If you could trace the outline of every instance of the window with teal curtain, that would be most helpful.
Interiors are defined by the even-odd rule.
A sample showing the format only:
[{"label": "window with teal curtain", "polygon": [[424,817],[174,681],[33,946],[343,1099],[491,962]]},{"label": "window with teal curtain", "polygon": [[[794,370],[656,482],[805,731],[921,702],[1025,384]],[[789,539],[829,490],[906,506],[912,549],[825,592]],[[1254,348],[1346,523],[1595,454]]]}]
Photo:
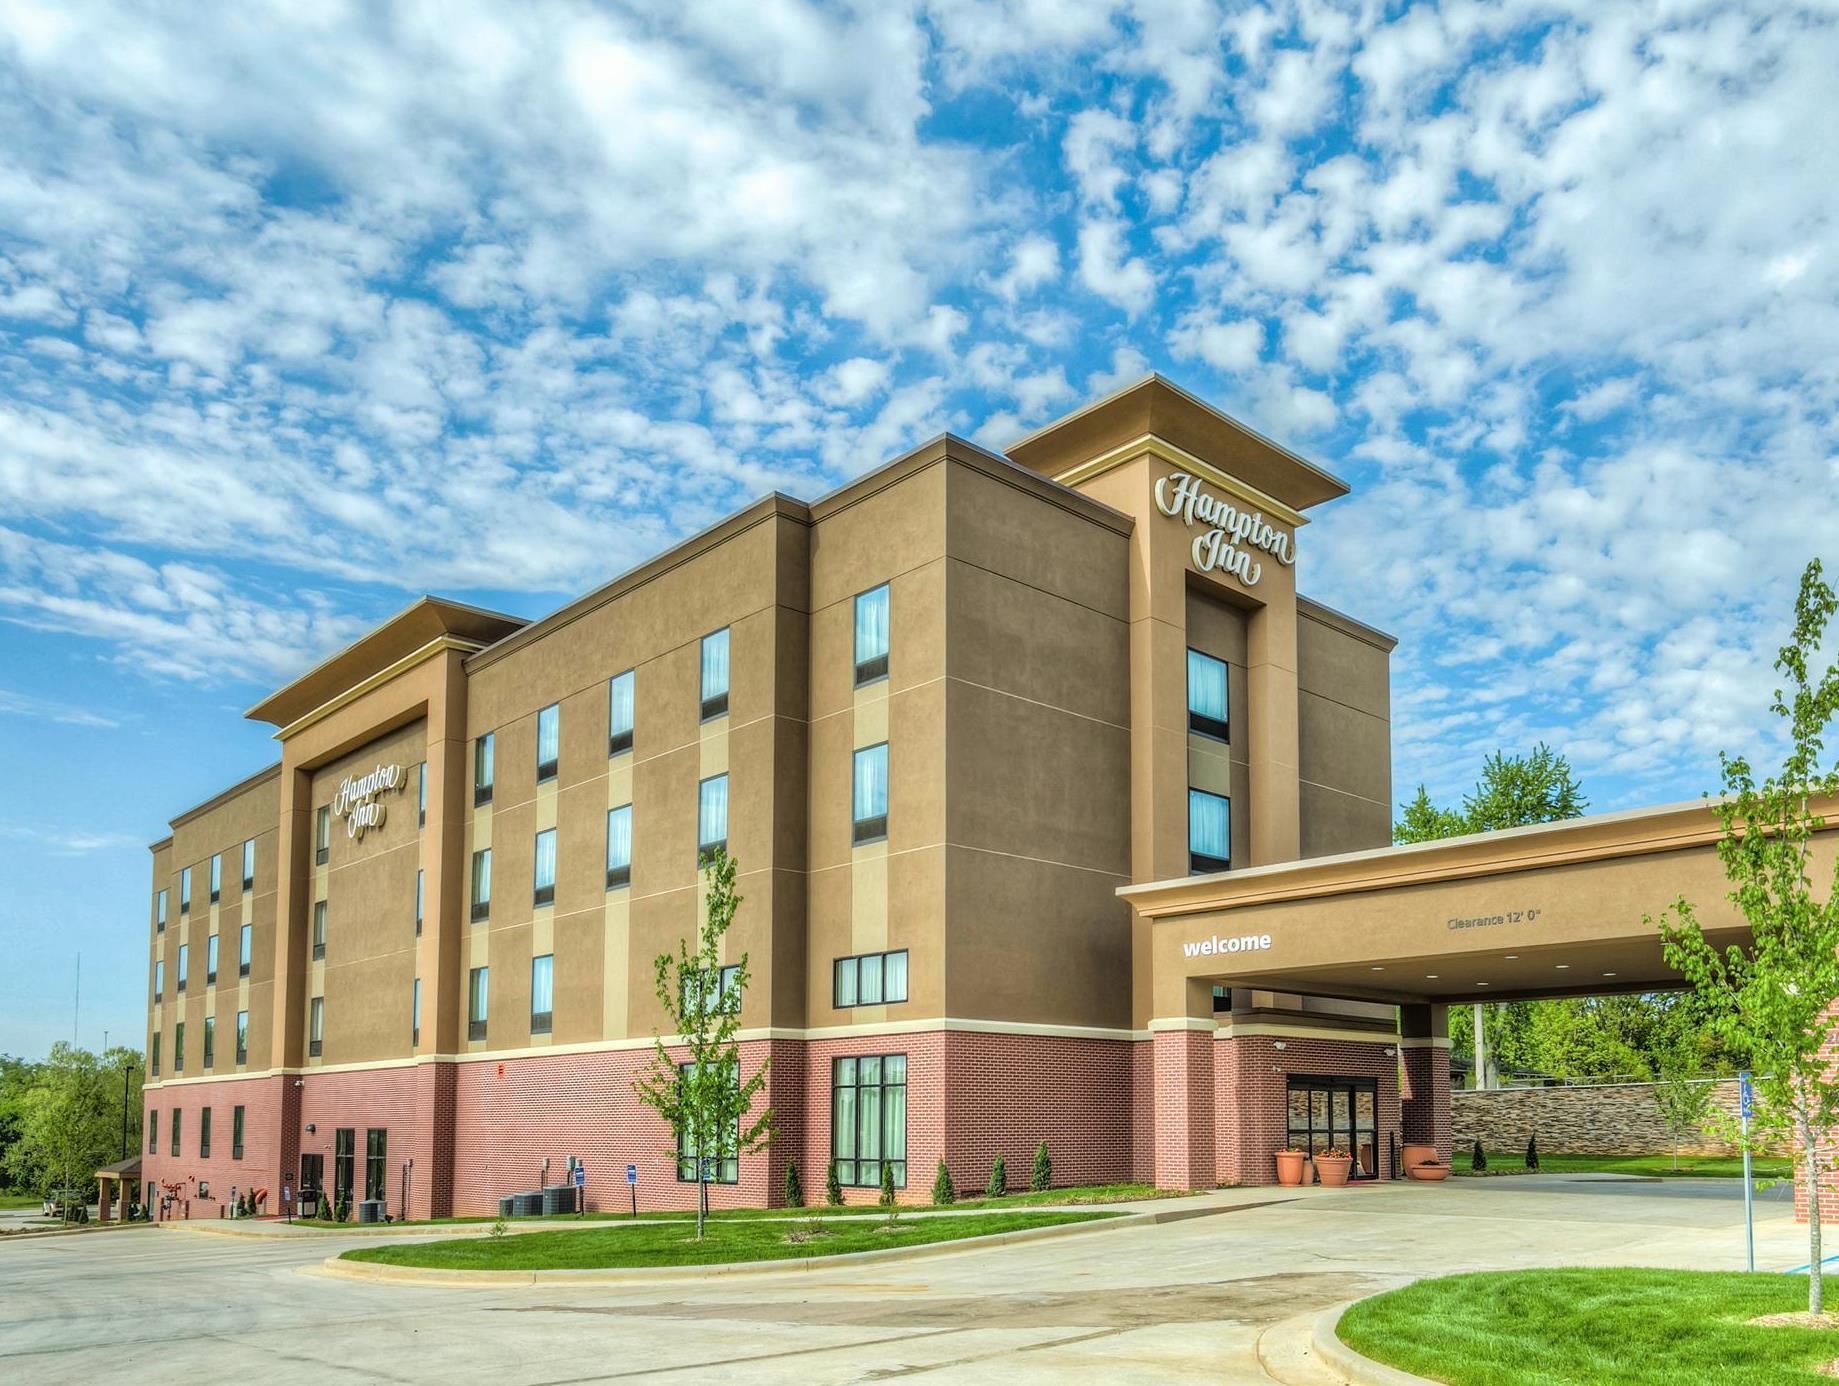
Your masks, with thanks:
[{"label": "window with teal curtain", "polygon": [[537,719],[537,778],[540,782],[556,777],[559,764],[559,704],[553,704],[539,711]]},{"label": "window with teal curtain", "polygon": [[1195,874],[1227,870],[1230,866],[1230,804],[1227,798],[1201,790],[1189,788],[1189,819],[1190,871]]},{"label": "window with teal curtain", "polygon": [[887,676],[889,648],[889,588],[884,585],[856,596],[854,612],[854,648],[855,680],[858,686]]},{"label": "window with teal curtain", "polygon": [[853,841],[859,843],[885,838],[887,834],[888,794],[888,747],[885,742],[874,746],[857,749],[854,754],[853,795]]},{"label": "window with teal curtain", "polygon": [[701,691],[701,715],[704,721],[728,712],[729,677],[729,630],[724,628],[703,638],[701,645],[700,685]]},{"label": "window with teal curtain", "polygon": [[552,1025],[553,999],[553,954],[547,954],[533,958],[531,976],[531,1034],[550,1033]]},{"label": "window with teal curtain", "polygon": [[1191,730],[1223,740],[1228,738],[1228,711],[1227,666],[1223,660],[1190,648],[1187,652],[1187,673],[1189,724]]},{"label": "window with teal curtain", "polygon": [[629,670],[609,680],[609,732],[608,755],[615,755],[631,749],[633,742],[634,718],[634,672]]},{"label": "window with teal curtain", "polygon": [[728,776],[724,774],[701,781],[699,788],[698,847],[700,852],[726,846],[728,831]]},{"label": "window with teal curtain", "polygon": [[552,904],[554,900],[556,873],[556,830],[551,829],[536,833],[534,845],[534,903],[538,905]]},{"label": "window with teal curtain", "polygon": [[607,818],[606,881],[609,889],[630,884],[632,841],[631,804],[609,810]]}]

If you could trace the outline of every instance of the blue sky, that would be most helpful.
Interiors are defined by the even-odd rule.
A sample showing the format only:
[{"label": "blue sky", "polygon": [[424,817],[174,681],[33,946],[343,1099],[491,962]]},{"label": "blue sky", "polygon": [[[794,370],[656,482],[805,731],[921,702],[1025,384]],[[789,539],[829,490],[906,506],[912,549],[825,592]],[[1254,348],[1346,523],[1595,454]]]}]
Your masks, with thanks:
[{"label": "blue sky", "polygon": [[1312,595],[1395,632],[1395,798],[1420,781],[1453,798],[1490,750],[1547,740],[1571,755],[1597,808],[1690,797],[1714,784],[1717,750],[1765,746],[1762,713],[1799,568],[1834,551],[1839,246],[1839,33],[1831,4],[1229,5],[1022,0],[822,7],[782,0],[630,8],[570,3],[194,7],[27,0],[0,6],[0,798],[0,1051],[35,1053],[70,1032],[74,958],[83,951],[82,1040],[141,1033],[148,844],[170,816],[274,758],[274,745],[240,713],[265,691],[426,590],[534,616],[774,487],[810,497],[947,428],[996,446],[1126,379],[1156,368],[1345,477],[1355,489],[1303,532],[1299,568]]}]

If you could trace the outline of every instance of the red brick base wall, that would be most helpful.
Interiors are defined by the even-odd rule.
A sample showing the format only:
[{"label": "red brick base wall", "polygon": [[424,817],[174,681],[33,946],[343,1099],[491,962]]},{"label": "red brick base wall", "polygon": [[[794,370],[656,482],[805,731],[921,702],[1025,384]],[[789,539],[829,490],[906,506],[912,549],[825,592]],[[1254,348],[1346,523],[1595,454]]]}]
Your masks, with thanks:
[{"label": "red brick base wall", "polygon": [[1403,1050],[1401,1055],[1403,1140],[1408,1143],[1435,1145],[1439,1159],[1446,1163],[1452,1160],[1453,1134],[1450,1083],[1449,1050],[1436,1046],[1414,1046]]},{"label": "red brick base wall", "polygon": [[1210,1031],[1181,1029],[1157,1032],[1152,1039],[1154,1072],[1155,1182],[1161,1188],[1209,1189],[1217,1183],[1215,1143],[1215,1038]]},{"label": "red brick base wall", "polygon": [[[1214,1039],[1217,1081],[1217,1183],[1260,1185],[1276,1183],[1275,1152],[1288,1145],[1287,1086],[1290,1076],[1361,1077],[1377,1080],[1377,1166],[1381,1177],[1391,1177],[1390,1139],[1402,1135],[1398,1060],[1384,1041],[1375,1043],[1280,1036],[1252,1035]],[[1447,1105],[1443,1137],[1447,1144]]]},{"label": "red brick base wall", "polygon": [[[231,1190],[267,1189],[267,1210],[278,1213],[283,1165],[281,1145],[283,1085],[290,1080],[270,1076],[169,1086],[146,1092],[142,1141],[146,1141],[146,1117],[157,1115],[157,1140],[141,1153],[144,1186],[156,1200],[167,1182],[182,1186],[167,1214],[178,1219],[216,1218],[225,1215]],[[209,1160],[200,1158],[201,1111],[208,1106],[212,1111],[212,1148]],[[243,1158],[234,1157],[234,1108],[239,1104],[245,1107]],[[181,1153],[176,1159],[170,1154],[173,1110],[181,1111]],[[200,1183],[208,1187],[208,1197],[200,1196]]]}]

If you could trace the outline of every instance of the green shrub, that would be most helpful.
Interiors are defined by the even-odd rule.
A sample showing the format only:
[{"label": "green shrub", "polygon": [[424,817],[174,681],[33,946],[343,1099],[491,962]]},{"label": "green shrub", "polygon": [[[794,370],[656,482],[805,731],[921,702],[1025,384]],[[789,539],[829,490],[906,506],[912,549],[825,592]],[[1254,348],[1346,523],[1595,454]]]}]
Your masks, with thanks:
[{"label": "green shrub", "polygon": [[986,1191],[988,1197],[999,1197],[1007,1192],[1006,1175],[1006,1165],[1002,1154],[997,1154],[993,1161]]},{"label": "green shrub", "polygon": [[800,1208],[804,1206],[804,1199],[796,1160],[790,1160],[787,1165],[785,1177],[784,1192],[785,1207]]},{"label": "green shrub", "polygon": [[940,1206],[953,1205],[956,1201],[955,1188],[951,1175],[942,1157],[938,1164],[932,1191],[932,1204]]},{"label": "green shrub", "polygon": [[833,1207],[841,1206],[844,1200],[839,1180],[836,1161],[832,1159],[828,1164],[826,1176],[825,1191],[826,1204]]},{"label": "green shrub", "polygon": [[1480,1140],[1478,1138],[1474,1143],[1471,1155],[1471,1173],[1484,1173],[1487,1169],[1487,1159]]},{"label": "green shrub", "polygon": [[1047,1144],[1044,1140],[1039,1144],[1035,1153],[1030,1187],[1033,1192],[1044,1192],[1050,1189],[1052,1184],[1052,1166]]},{"label": "green shrub", "polygon": [[896,1204],[896,1194],[890,1161],[885,1160],[881,1161],[881,1177],[878,1204],[884,1208],[893,1209]]},{"label": "green shrub", "polygon": [[1538,1171],[1540,1164],[1535,1132],[1529,1139],[1525,1157],[1525,1167],[1531,1171]]}]

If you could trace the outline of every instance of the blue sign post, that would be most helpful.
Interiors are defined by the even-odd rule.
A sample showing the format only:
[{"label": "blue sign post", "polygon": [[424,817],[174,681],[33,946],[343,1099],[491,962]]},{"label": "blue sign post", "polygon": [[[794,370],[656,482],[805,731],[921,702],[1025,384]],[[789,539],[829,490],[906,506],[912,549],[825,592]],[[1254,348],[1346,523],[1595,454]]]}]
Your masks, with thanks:
[{"label": "blue sign post", "polygon": [[1751,1155],[1750,1128],[1753,1112],[1753,1090],[1752,1075],[1748,1070],[1738,1074],[1740,1089],[1740,1115],[1743,1146],[1743,1175],[1746,1235],[1747,1266],[1750,1273],[1755,1271],[1754,1256],[1753,1190]]},{"label": "blue sign post", "polygon": [[629,1163],[626,1167],[626,1179],[631,1197],[631,1215],[636,1219],[636,1190],[638,1179],[638,1170],[636,1164]]},{"label": "blue sign post", "polygon": [[572,1174],[572,1182],[576,1190],[577,1212],[578,1216],[585,1217],[585,1191],[586,1173],[584,1164],[577,1162]]}]

